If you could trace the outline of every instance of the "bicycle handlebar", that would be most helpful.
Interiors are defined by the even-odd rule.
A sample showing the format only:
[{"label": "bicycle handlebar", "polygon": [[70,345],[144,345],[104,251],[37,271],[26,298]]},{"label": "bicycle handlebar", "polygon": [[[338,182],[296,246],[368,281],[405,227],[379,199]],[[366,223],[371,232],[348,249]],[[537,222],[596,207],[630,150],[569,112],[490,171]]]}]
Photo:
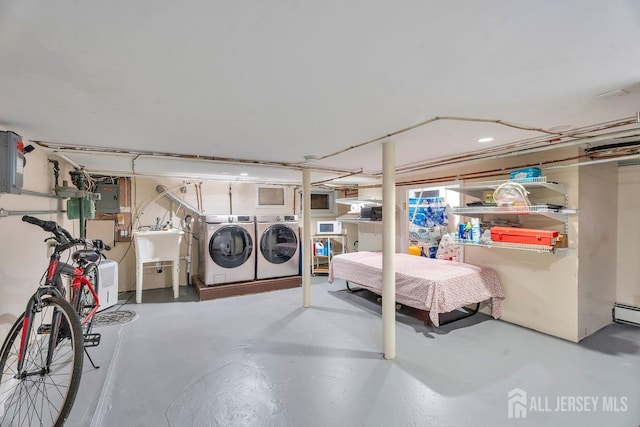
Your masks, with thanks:
[{"label": "bicycle handlebar", "polygon": [[45,231],[53,233],[57,242],[61,245],[65,246],[64,250],[72,246],[79,245],[84,245],[93,247],[100,253],[103,249],[108,251],[112,248],[101,240],[97,239],[96,240],[88,239],[74,239],[68,231],[60,226],[55,221],[44,221],[37,218],[26,215],[22,217],[22,221],[41,227]]},{"label": "bicycle handlebar", "polygon": [[104,250],[108,251],[111,250],[111,247],[103,242],[102,240],[96,239],[93,240],[89,239],[85,239],[85,242],[87,242],[87,245],[91,246],[99,250],[100,251]]},{"label": "bicycle handlebar", "polygon": [[55,222],[51,221],[44,221],[37,218],[26,215],[22,217],[22,221],[30,223],[38,226],[42,228],[46,231],[52,232],[57,228],[57,224]]}]

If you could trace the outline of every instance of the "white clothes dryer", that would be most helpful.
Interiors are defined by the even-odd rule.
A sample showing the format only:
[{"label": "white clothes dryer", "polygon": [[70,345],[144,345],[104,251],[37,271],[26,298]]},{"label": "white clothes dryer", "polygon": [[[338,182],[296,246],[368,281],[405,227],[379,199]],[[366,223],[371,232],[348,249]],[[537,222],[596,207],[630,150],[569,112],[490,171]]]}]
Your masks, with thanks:
[{"label": "white clothes dryer", "polygon": [[300,255],[300,244],[298,219],[296,215],[258,215],[256,219],[256,238],[258,242],[256,279],[266,279],[299,275]]},{"label": "white clothes dryer", "polygon": [[214,285],[255,280],[256,253],[254,249],[255,233],[254,216],[244,215],[206,215],[204,224],[202,222],[199,237],[199,275],[206,285]]}]

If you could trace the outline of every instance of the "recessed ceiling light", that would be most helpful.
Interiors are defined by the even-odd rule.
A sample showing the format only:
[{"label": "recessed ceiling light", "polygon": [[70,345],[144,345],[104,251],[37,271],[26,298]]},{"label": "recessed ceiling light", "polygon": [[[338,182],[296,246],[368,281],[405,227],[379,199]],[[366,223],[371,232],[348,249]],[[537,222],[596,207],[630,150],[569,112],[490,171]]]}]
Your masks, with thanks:
[{"label": "recessed ceiling light", "polygon": [[247,176],[249,175],[249,174],[245,172],[241,173],[240,172],[240,176],[244,176],[242,177]]},{"label": "recessed ceiling light", "polygon": [[478,139],[478,142],[483,143],[490,142],[494,140],[494,138],[492,137],[485,137]]}]

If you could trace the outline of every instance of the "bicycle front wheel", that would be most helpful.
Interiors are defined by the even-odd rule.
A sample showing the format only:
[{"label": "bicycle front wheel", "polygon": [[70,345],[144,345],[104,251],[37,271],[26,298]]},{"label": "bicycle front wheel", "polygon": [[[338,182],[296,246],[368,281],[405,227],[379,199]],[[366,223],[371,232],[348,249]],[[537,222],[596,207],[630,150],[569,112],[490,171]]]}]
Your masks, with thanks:
[{"label": "bicycle front wheel", "polygon": [[[59,426],[63,425],[71,410],[79,387],[83,361],[83,338],[80,322],[76,313],[67,301],[57,297],[42,298],[41,310],[34,308],[26,322],[24,312],[13,326],[3,345],[0,355],[0,426]],[[23,329],[27,323],[31,324],[29,335],[24,337],[23,366],[18,371],[18,362]]]}]

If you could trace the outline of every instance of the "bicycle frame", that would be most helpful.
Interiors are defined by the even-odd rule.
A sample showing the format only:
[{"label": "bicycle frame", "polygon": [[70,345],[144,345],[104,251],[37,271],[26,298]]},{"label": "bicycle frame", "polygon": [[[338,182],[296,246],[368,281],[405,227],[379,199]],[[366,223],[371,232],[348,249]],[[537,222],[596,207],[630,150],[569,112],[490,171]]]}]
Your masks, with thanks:
[{"label": "bicycle frame", "polygon": [[[42,298],[48,296],[56,296],[62,298],[65,296],[65,288],[60,284],[59,279],[61,275],[60,262],[61,253],[74,246],[70,243],[56,245],[54,252],[51,256],[47,270],[45,282],[42,286],[38,288],[27,304],[23,321],[23,325],[19,352],[18,357],[18,372],[21,372],[24,366],[24,355],[27,339],[32,331],[31,314],[34,310],[39,311]],[[78,267],[73,268],[72,290],[73,299],[72,304],[73,308],[77,311],[82,286],[87,286],[96,302],[96,306],[91,311],[82,321],[84,325],[95,313],[99,306],[98,296],[93,286],[84,274],[86,268]],[[47,369],[49,368],[57,342],[57,338],[60,325],[60,314],[54,311],[51,322],[51,329],[49,333],[49,340],[47,352]]]},{"label": "bicycle frame", "polygon": [[73,273],[72,285],[73,293],[72,291],[73,298],[72,305],[76,311],[78,308],[82,287],[86,285],[93,297],[95,302],[95,307],[81,320],[83,325],[92,318],[99,308],[99,298],[92,283],[87,278],[84,274],[86,268],[79,267],[75,267]]}]

